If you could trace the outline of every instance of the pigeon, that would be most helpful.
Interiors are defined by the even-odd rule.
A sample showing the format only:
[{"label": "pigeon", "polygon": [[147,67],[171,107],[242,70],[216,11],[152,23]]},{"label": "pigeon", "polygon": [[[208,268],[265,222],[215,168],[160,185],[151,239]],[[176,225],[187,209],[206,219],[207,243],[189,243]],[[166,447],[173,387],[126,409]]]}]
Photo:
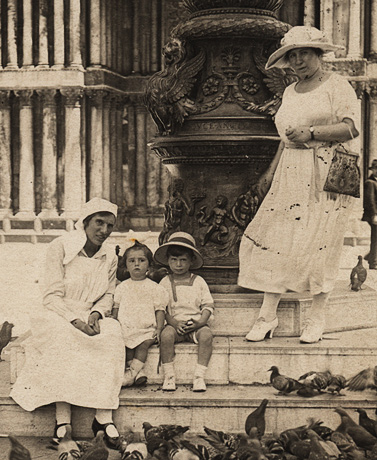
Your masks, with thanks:
[{"label": "pigeon", "polygon": [[[78,445],[72,438],[72,429],[71,425],[66,425],[66,430],[64,436],[60,441],[57,449],[58,451],[58,455],[59,459],[71,460],[77,458],[85,458],[81,456],[80,449]],[[90,460],[93,458],[89,456]],[[94,460],[94,456],[93,459]]]},{"label": "pigeon", "polygon": [[304,385],[311,387],[321,392],[325,390],[328,386],[332,376],[330,371],[321,372],[311,371],[299,377],[298,381]]},{"label": "pigeon", "polygon": [[109,456],[109,452],[105,444],[104,439],[104,432],[100,430],[97,432],[96,436],[92,442],[91,447],[87,448],[81,457],[78,457],[82,460],[107,460]]},{"label": "pigeon", "polygon": [[377,437],[377,421],[370,418],[368,416],[365,410],[361,409],[355,409],[357,410],[355,411],[359,413],[359,425],[360,425],[364,428],[370,433],[374,436]]},{"label": "pigeon", "polygon": [[337,429],[337,431],[344,432],[350,435],[358,447],[359,447],[365,450],[371,450],[377,442],[377,438],[373,436],[364,428],[356,423],[343,408],[339,407],[335,409],[335,412],[339,414],[341,418],[341,423]]},{"label": "pigeon", "polygon": [[229,450],[230,452],[234,452],[237,448],[239,444],[239,436],[231,434],[226,433],[221,431],[214,430],[204,426],[203,428],[207,436],[202,435],[198,435],[204,439],[212,446],[219,451]]},{"label": "pigeon", "polygon": [[311,460],[330,460],[330,456],[326,449],[324,447],[320,440],[321,439],[317,433],[310,429],[308,429],[306,433],[308,438],[310,441],[310,453],[308,459]]},{"label": "pigeon", "polygon": [[249,414],[245,422],[245,431],[249,436],[250,428],[256,427],[258,431],[258,436],[260,440],[265,432],[265,415],[266,407],[268,403],[268,399],[263,399],[259,407]]},{"label": "pigeon", "polygon": [[308,458],[310,451],[310,441],[307,439],[302,439],[302,435],[304,434],[304,431],[301,433],[295,429],[286,430],[280,434],[280,438],[279,438],[283,445],[285,450],[291,454],[299,458]]},{"label": "pigeon", "polygon": [[351,289],[356,292],[360,290],[362,285],[365,281],[367,277],[367,271],[363,265],[363,258],[360,254],[358,257],[358,262],[356,266],[352,269],[350,276]]},{"label": "pigeon", "polygon": [[377,389],[377,366],[371,367],[363,370],[348,380],[346,386],[351,391],[362,391],[366,389]]},{"label": "pigeon", "polygon": [[328,386],[326,390],[330,393],[332,394],[337,393],[340,397],[342,393],[340,393],[342,389],[346,388],[346,379],[343,375],[337,374],[331,376],[331,378]]},{"label": "pigeon", "polygon": [[9,435],[9,439],[11,443],[11,448],[9,454],[9,460],[31,460],[31,456],[29,450],[22,445],[18,440],[16,437]]},{"label": "pigeon", "polygon": [[177,436],[181,435],[189,430],[190,426],[172,425],[165,425],[153,426],[148,422],[144,422],[142,426],[143,426],[145,440],[147,445],[147,449],[150,454],[153,455],[153,453],[160,445],[162,440],[167,441],[172,439]]},{"label": "pigeon", "polygon": [[273,366],[268,370],[272,372],[270,376],[270,381],[273,387],[279,391],[279,394],[286,395],[291,392],[303,388],[303,384],[292,378],[280,374],[278,367]]},{"label": "pigeon", "polygon": [[195,445],[187,440],[183,439],[178,441],[172,441],[172,446],[169,455],[170,459],[179,460],[210,460],[210,455],[208,449],[202,445]]},{"label": "pigeon", "polygon": [[11,339],[12,335],[12,329],[14,326],[13,324],[8,322],[9,321],[5,321],[2,325],[1,329],[0,330],[0,362],[1,360],[1,355],[2,351],[9,343]]},{"label": "pigeon", "polygon": [[131,460],[141,460],[147,458],[148,454],[148,452],[146,444],[141,442],[135,442],[127,445],[127,446],[122,453],[121,459],[124,460],[126,459]]}]

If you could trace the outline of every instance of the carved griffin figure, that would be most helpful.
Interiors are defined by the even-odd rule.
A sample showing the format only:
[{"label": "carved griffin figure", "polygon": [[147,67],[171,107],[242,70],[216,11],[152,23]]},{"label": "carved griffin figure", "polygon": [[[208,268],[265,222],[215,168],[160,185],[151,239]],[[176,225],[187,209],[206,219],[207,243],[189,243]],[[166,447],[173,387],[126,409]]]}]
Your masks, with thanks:
[{"label": "carved griffin figure", "polygon": [[185,43],[177,38],[173,38],[163,47],[164,69],[153,75],[148,81],[145,94],[145,103],[152,116],[160,135],[168,135],[173,133],[177,127],[182,125],[186,117],[196,111],[195,103],[189,97],[191,91],[196,81],[196,77],[202,68],[205,61],[205,54],[202,48],[197,55],[189,59],[186,52]]}]

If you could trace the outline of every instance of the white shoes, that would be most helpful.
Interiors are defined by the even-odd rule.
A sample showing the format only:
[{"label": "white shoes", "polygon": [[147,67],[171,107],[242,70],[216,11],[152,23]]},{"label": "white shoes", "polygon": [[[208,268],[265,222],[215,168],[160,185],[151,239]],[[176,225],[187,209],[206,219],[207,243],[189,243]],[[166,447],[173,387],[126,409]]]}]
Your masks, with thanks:
[{"label": "white shoes", "polygon": [[203,377],[195,376],[193,382],[193,391],[196,392],[202,392],[206,391],[206,385]]},{"label": "white shoes", "polygon": [[305,321],[304,327],[302,333],[300,337],[300,342],[305,343],[314,343],[319,342],[322,338],[323,333],[325,325],[323,321],[317,321],[317,322],[310,318]]},{"label": "white shoes", "polygon": [[128,387],[133,385],[135,381],[135,376],[134,371],[133,373],[131,369],[127,369],[124,374],[124,377],[122,383],[122,387]]},{"label": "white shoes", "polygon": [[250,331],[246,336],[246,340],[255,342],[258,341],[263,341],[268,335],[271,339],[275,330],[278,325],[278,321],[277,317],[273,320],[267,323],[264,318],[260,316],[257,320],[254,325]]},{"label": "white shoes", "polygon": [[162,388],[163,391],[175,391],[176,389],[175,376],[173,375],[167,375],[169,376],[165,376]]}]

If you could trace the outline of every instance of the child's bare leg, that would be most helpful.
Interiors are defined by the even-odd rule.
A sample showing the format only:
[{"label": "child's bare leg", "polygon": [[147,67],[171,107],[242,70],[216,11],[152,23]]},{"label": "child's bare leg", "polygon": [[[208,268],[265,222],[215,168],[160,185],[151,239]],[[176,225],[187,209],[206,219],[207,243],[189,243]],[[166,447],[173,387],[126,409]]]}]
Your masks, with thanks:
[{"label": "child's bare leg", "polygon": [[161,350],[161,360],[162,364],[172,363],[174,359],[174,346],[176,338],[176,331],[173,326],[167,325],[163,330],[161,334],[161,342],[160,346]]},{"label": "child's bare leg", "polygon": [[213,335],[209,327],[205,326],[196,331],[196,335],[198,342],[198,364],[207,367],[211,357],[212,353],[212,349]]},{"label": "child's bare leg", "polygon": [[150,339],[146,340],[140,344],[135,348],[134,359],[139,361],[143,363],[145,363],[147,358],[149,348],[155,343],[154,339]]},{"label": "child's bare leg", "polygon": [[126,368],[129,368],[132,361],[134,357],[135,353],[135,349],[131,349],[127,347],[126,348]]},{"label": "child's bare leg", "polygon": [[177,336],[177,332],[171,325],[167,325],[163,330],[161,334],[161,339],[160,347],[161,359],[164,376],[164,380],[162,390],[167,391],[174,391],[176,388],[175,382],[174,359],[174,345],[176,341]]}]

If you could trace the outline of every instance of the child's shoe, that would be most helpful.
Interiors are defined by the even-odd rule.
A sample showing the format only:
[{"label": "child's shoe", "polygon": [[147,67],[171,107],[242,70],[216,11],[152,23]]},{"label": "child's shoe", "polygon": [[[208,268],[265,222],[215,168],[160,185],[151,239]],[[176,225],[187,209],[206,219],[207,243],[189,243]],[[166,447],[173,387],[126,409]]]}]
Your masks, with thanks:
[{"label": "child's shoe", "polygon": [[204,378],[199,376],[195,376],[193,382],[193,391],[196,392],[202,392],[206,391],[206,386]]},{"label": "child's shoe", "polygon": [[176,389],[175,376],[173,375],[167,375],[169,376],[165,376],[162,388],[163,391],[175,391]]},{"label": "child's shoe", "polygon": [[[130,368],[126,370],[124,374],[124,378],[122,383],[122,387],[127,387],[132,386],[135,382],[136,379],[143,368],[145,363],[142,362],[136,359],[135,359],[130,363]],[[145,378],[144,380],[144,384],[146,382]]]}]

